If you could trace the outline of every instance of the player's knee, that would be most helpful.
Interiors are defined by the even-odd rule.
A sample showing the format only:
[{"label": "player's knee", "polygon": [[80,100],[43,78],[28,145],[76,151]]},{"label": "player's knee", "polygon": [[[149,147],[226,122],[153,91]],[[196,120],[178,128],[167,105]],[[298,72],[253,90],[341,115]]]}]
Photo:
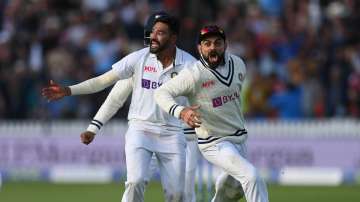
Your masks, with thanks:
[{"label": "player's knee", "polygon": [[230,176],[226,176],[228,177],[221,177],[217,182],[217,191],[218,193],[224,201],[236,201],[242,198],[244,194],[240,181],[239,183],[237,180]]},{"label": "player's knee", "polygon": [[216,181],[216,187],[217,191],[221,192],[225,190],[226,189],[226,185],[225,180],[221,179],[221,180]]},{"label": "player's knee", "polygon": [[240,185],[238,186],[229,187],[225,190],[225,194],[224,194],[227,199],[226,201],[237,201],[244,197],[244,192],[241,186]]}]

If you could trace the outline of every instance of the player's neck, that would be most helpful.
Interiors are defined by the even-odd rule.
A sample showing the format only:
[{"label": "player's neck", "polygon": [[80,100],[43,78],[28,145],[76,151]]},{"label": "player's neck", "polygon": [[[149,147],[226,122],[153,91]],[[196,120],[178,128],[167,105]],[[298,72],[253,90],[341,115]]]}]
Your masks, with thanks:
[{"label": "player's neck", "polygon": [[172,64],[175,59],[176,53],[176,47],[171,47],[169,48],[164,50],[157,54],[157,59],[161,62],[164,69],[168,67]]}]

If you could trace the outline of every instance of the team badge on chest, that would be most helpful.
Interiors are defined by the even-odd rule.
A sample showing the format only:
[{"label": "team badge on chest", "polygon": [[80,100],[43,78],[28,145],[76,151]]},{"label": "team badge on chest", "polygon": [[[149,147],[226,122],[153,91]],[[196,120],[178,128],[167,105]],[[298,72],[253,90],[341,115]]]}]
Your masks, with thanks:
[{"label": "team badge on chest", "polygon": [[239,80],[242,81],[244,80],[244,75],[241,73],[239,73],[238,76]]},{"label": "team badge on chest", "polygon": [[172,77],[170,78],[173,78],[178,75],[178,72],[172,72],[170,76]]}]

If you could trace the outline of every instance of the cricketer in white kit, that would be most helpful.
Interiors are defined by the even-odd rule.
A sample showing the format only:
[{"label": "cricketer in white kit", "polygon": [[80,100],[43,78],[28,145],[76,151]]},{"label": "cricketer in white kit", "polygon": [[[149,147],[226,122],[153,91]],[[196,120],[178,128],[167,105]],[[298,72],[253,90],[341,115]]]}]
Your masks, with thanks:
[{"label": "cricketer in white kit", "polygon": [[[176,58],[174,64],[164,70],[154,54],[150,54],[147,48],[142,51],[136,52],[123,59],[119,62],[113,65],[113,69],[118,73],[119,77],[125,78],[134,75],[134,85],[131,104],[128,117],[129,121],[129,128],[125,136],[126,141],[125,146],[127,169],[127,175],[126,190],[122,201],[143,201],[141,200],[130,200],[130,198],[138,198],[138,195],[143,195],[144,186],[144,182],[153,152],[157,157],[164,189],[169,193],[168,201],[172,201],[180,196],[184,190],[185,156],[185,147],[186,145],[180,122],[172,117],[164,113],[156,104],[153,98],[153,94],[154,90],[180,72],[184,66],[185,62],[193,59],[192,57],[181,50],[177,49]],[[186,99],[182,98],[181,101],[185,105]],[[177,198],[175,201],[182,200]]]},{"label": "cricketer in white kit", "polygon": [[[88,144],[92,142],[95,136],[100,130],[116,113],[125,103],[133,88],[133,78],[122,80],[117,82],[96,114],[89,125],[86,131],[81,134],[81,138],[84,143]],[[195,176],[196,172],[198,151],[197,142],[197,138],[194,129],[188,128],[184,128],[184,132],[186,139],[186,158],[185,181],[185,202],[196,202],[195,185]],[[153,155],[148,171],[145,181],[148,182],[151,178],[155,171],[158,166],[156,156]]]},{"label": "cricketer in white kit", "polygon": [[[244,62],[238,57],[232,54],[225,52],[226,48],[226,39],[225,34],[222,29],[217,26],[206,26],[200,31],[198,48],[201,59],[195,63],[191,64],[189,68],[185,68],[179,75],[165,84],[155,91],[155,100],[164,110],[175,117],[182,119],[191,126],[196,127],[196,133],[198,136],[198,145],[201,153],[211,163],[223,169],[223,173],[218,179],[216,185],[216,193],[212,201],[216,202],[237,201],[243,191],[245,197],[248,202],[268,202],[268,195],[266,186],[255,167],[247,160],[246,147],[247,132],[244,125],[244,119],[241,111],[240,100],[241,87],[245,77],[246,71]],[[191,107],[186,107],[176,101],[174,98],[180,96],[187,96],[189,100]],[[232,188],[237,187],[237,192],[228,194],[226,186]],[[233,183],[237,181],[241,183]]]},{"label": "cricketer in white kit", "polygon": [[[127,167],[127,179],[125,185],[125,191],[122,198],[122,202],[140,202],[144,201],[145,179],[147,175],[150,162],[154,153],[158,161],[161,178],[165,192],[165,201],[184,201],[185,156],[185,148],[186,144],[181,121],[162,111],[155,102],[153,94],[156,88],[165,83],[180,72],[184,67],[188,63],[195,60],[191,55],[175,47],[179,30],[179,23],[177,19],[165,13],[159,13],[156,18],[150,37],[150,47],[132,53],[123,58],[112,66],[113,69],[99,76],[70,87],[62,87],[52,82],[49,87],[42,89],[42,95],[49,100],[55,100],[70,95],[88,94],[97,92],[113,84],[119,80],[133,78],[132,101],[130,108],[128,117],[129,121],[129,127],[125,137],[125,151]],[[186,98],[179,97],[177,101],[186,104]]]}]

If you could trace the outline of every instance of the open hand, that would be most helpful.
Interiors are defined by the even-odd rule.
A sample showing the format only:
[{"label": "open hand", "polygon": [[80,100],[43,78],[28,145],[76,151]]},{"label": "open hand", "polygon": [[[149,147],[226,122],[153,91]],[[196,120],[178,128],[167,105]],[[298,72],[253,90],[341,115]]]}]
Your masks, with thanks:
[{"label": "open hand", "polygon": [[191,127],[194,128],[200,127],[201,122],[202,123],[200,120],[201,116],[200,115],[197,111],[200,107],[200,105],[194,105],[196,106],[185,107],[180,113],[180,118]]},{"label": "open hand", "polygon": [[57,100],[62,98],[71,94],[70,88],[68,87],[62,87],[58,84],[56,83],[52,80],[50,80],[50,84],[49,86],[42,89],[42,96],[48,100],[49,101]]},{"label": "open hand", "polygon": [[87,145],[91,143],[94,139],[95,137],[95,133],[88,131],[83,132],[80,136],[81,140],[82,143]]}]

